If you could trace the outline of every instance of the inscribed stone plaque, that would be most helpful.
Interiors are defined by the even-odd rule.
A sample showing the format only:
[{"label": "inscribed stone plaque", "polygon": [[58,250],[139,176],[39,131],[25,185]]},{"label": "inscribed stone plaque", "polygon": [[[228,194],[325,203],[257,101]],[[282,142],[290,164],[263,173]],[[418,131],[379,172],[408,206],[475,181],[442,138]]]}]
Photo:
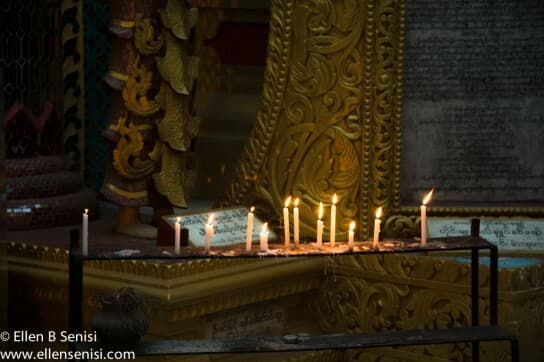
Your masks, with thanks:
[{"label": "inscribed stone plaque", "polygon": [[[544,220],[491,219],[483,219],[480,224],[480,236],[496,244],[502,250],[535,250],[540,251],[544,250]],[[470,234],[470,219],[428,218],[428,233],[429,237],[465,236]]]},{"label": "inscribed stone plaque", "polygon": [[424,192],[434,186],[440,193],[440,200],[477,202],[544,201],[544,0],[478,0],[466,1],[406,0],[406,36],[404,70],[403,149],[401,165],[401,195],[403,203],[409,204],[419,199]]},{"label": "inscribed stone plaque", "polygon": [[207,338],[216,339],[227,338],[265,336],[277,336],[283,334],[285,314],[285,310],[283,306],[272,303],[262,303],[253,306],[217,313],[208,317],[206,322]]}]

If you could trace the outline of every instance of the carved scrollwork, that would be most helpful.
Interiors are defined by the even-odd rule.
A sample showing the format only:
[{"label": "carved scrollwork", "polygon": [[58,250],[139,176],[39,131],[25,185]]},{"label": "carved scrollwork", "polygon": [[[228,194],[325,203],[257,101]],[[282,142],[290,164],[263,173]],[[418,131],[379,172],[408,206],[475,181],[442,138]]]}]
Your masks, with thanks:
[{"label": "carved scrollwork", "polygon": [[363,68],[362,63],[363,55],[360,50],[365,18],[360,16],[364,2],[360,1],[327,1],[273,1],[268,55],[262,104],[250,140],[236,171],[236,180],[227,193],[223,203],[266,202],[271,210],[278,210],[286,195],[291,194],[302,196],[300,208],[302,235],[309,236],[314,234],[315,211],[319,202],[330,200],[334,193],[338,194],[340,202],[338,221],[339,238],[346,237],[349,221],[358,217],[360,179],[362,131],[362,119],[359,106],[362,101]]},{"label": "carved scrollwork", "polygon": [[380,205],[392,210],[395,202],[390,197],[396,178],[390,174],[395,165],[397,126],[400,119],[399,78],[401,39],[397,35],[402,29],[402,0],[373,2],[359,1],[293,1],[275,0],[272,4],[268,53],[261,107],[249,141],[235,172],[235,178],[221,204],[245,204],[262,201],[275,217],[286,195],[293,194],[302,196],[300,211],[302,236],[312,236],[315,231],[315,211],[320,200],[326,202],[337,192],[340,200],[338,227],[339,238],[345,238],[347,226],[352,219],[359,219],[361,234],[367,236],[369,229],[370,211]]},{"label": "carved scrollwork", "polygon": [[160,104],[154,100],[147,99],[147,92],[151,89],[152,74],[144,65],[139,63],[139,59],[137,59],[134,66],[131,74],[126,81],[123,88],[122,93],[126,108],[135,114],[141,116],[148,116],[160,111]]},{"label": "carved scrollwork", "polygon": [[[369,281],[351,276],[337,276],[326,280],[324,287],[320,289],[319,301],[316,305],[318,310],[320,325],[327,332],[336,332],[359,333],[406,329],[439,328],[459,327],[469,325],[470,317],[470,302],[468,297],[429,289],[416,288],[409,285],[384,281]],[[441,356],[454,356],[459,360],[468,360],[471,352],[469,344],[453,344],[441,346],[427,346],[413,349],[420,353]]]},{"label": "carved scrollwork", "polygon": [[389,236],[406,237],[412,237],[419,234],[420,230],[420,221],[418,216],[414,215],[409,216],[403,215],[393,215],[385,220],[383,230],[383,235],[387,237]]},{"label": "carved scrollwork", "polygon": [[369,229],[369,220],[378,206],[382,206],[386,214],[392,215],[398,208],[398,191],[399,183],[398,172],[400,160],[397,153],[400,149],[398,142],[401,137],[399,126],[400,122],[401,98],[397,97],[401,89],[402,49],[401,41],[403,32],[403,16],[402,11],[404,4],[403,0],[377,1],[375,7],[369,10],[368,16],[374,15],[375,22],[373,32],[369,36],[368,42],[372,44],[372,48],[375,53],[375,67],[371,75],[373,84],[371,96],[372,101],[370,111],[372,119],[372,124],[368,134],[371,138],[370,179],[370,188],[367,212],[365,226]]},{"label": "carved scrollwork", "polygon": [[[118,122],[120,138],[113,152],[113,165],[117,172],[122,176],[131,179],[135,179],[144,177],[154,172],[155,164],[152,159],[142,159],[141,154],[144,147],[144,141],[141,133],[135,125],[131,122],[127,125],[127,121],[125,117],[121,117]],[[155,149],[152,154],[156,152]]]},{"label": "carved scrollwork", "polygon": [[361,129],[358,105],[361,101],[361,86],[363,70],[360,66],[361,56],[357,46],[361,38],[363,19],[356,15],[360,10],[358,2],[348,2],[344,8],[334,1],[309,1],[295,4],[293,16],[293,49],[290,74],[284,101],[286,110],[280,117],[280,127],[287,132],[278,133],[274,141],[276,149],[268,164],[268,182],[273,199],[278,203],[288,194],[302,195],[301,216],[301,232],[308,236],[314,233],[315,211],[319,202],[328,200],[337,192],[340,202],[339,237],[345,237],[345,227],[357,214],[357,199],[359,183],[360,157],[358,145],[361,137]]},{"label": "carved scrollwork", "polygon": [[135,20],[135,29],[134,38],[135,46],[141,54],[145,55],[149,55],[153,54],[157,52],[162,48],[163,44],[163,37],[160,33],[156,38],[155,36],[154,29],[150,19],[144,18],[137,16]]}]

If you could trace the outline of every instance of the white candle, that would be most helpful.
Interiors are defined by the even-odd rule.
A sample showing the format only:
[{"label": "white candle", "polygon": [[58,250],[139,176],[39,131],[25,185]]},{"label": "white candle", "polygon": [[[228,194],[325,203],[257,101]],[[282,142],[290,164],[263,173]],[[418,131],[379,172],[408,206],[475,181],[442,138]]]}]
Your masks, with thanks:
[{"label": "white candle", "polygon": [[331,212],[330,227],[330,243],[331,247],[335,247],[335,241],[336,221],[336,210],[337,196],[335,193],[332,200]]},{"label": "white candle", "polygon": [[211,244],[211,239],[214,235],[214,227],[213,222],[214,214],[210,214],[205,229],[205,250],[209,252]]},{"label": "white candle", "polygon": [[427,231],[426,210],[426,206],[430,200],[432,195],[434,191],[434,189],[430,189],[432,190],[424,197],[422,204],[420,208],[421,214],[421,246],[426,246],[427,238]]},{"label": "white candle", "polygon": [[181,229],[180,224],[180,219],[179,216],[175,222],[175,253],[176,255],[180,255],[181,250],[180,239],[180,233]]},{"label": "white candle", "polygon": [[262,226],[260,236],[260,249],[262,252],[266,252],[268,249],[268,232],[267,223],[264,223]]},{"label": "white candle", "polygon": [[354,237],[355,221],[352,221],[349,226],[348,237],[348,245],[350,249],[353,249],[354,245]]},{"label": "white candle", "polygon": [[88,209],[85,209],[83,214],[82,223],[82,255],[87,257],[88,253]]},{"label": "white candle", "polygon": [[320,202],[318,218],[317,223],[317,231],[316,242],[318,246],[322,246],[323,226],[323,220],[322,222],[323,214],[323,206],[322,202]]},{"label": "white candle", "polygon": [[249,212],[248,213],[247,221],[246,240],[246,251],[251,251],[252,245],[253,223],[254,225],[254,207],[251,207]]},{"label": "white candle", "polygon": [[296,198],[294,202],[294,207],[293,211],[294,223],[293,221],[294,227],[294,243],[295,247],[298,247],[299,243],[299,207],[298,209],[299,198]]},{"label": "white candle", "polygon": [[378,247],[379,237],[381,229],[381,219],[380,219],[382,215],[382,207],[379,207],[376,211],[375,217],[374,230],[374,234],[372,248],[377,248]]},{"label": "white candle", "polygon": [[289,217],[289,213],[288,208],[290,204],[291,199],[291,195],[286,199],[285,204],[283,210],[284,233],[285,245],[286,249],[290,247],[290,242]]}]

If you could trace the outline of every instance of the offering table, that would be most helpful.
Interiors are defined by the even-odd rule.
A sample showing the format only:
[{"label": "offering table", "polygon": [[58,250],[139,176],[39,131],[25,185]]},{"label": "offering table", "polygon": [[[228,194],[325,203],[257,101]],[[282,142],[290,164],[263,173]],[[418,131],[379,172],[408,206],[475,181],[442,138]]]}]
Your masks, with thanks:
[{"label": "offering table", "polygon": [[[513,361],[517,361],[519,356],[517,339],[507,331],[498,326],[498,251],[495,245],[474,235],[471,237],[460,237],[432,239],[424,246],[413,240],[394,240],[381,243],[378,248],[372,248],[370,243],[357,243],[355,247],[337,251],[340,247],[318,248],[311,244],[295,249],[277,248],[265,252],[247,251],[235,248],[205,252],[200,248],[185,248],[179,256],[156,248],[145,252],[139,251],[130,255],[106,250],[95,250],[91,255],[83,256],[74,248],[70,256],[70,329],[75,332],[81,329],[81,315],[83,276],[83,262],[87,260],[168,259],[254,258],[286,256],[311,257],[341,253],[350,255],[365,254],[419,253],[438,251],[471,250],[471,328],[452,328],[436,330],[418,329],[411,331],[388,332],[381,335],[355,334],[341,334],[298,337],[295,343],[285,337],[251,337],[192,341],[176,340],[143,342],[134,346],[138,355],[202,354],[225,353],[246,353],[296,351],[341,350],[391,346],[395,347],[400,346],[472,342],[472,360],[479,360],[480,354],[479,341],[510,341],[511,357]],[[479,255],[481,250],[489,250],[490,261],[489,284],[489,326],[479,327],[479,312],[480,306]],[[95,344],[78,344],[77,348],[100,348]],[[478,230],[478,224],[474,223],[472,230]]]}]

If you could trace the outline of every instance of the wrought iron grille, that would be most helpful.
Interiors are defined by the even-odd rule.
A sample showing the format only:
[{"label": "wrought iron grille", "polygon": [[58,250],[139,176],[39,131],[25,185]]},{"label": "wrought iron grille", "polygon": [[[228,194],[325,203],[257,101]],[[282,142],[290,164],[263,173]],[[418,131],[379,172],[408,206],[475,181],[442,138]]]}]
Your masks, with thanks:
[{"label": "wrought iron grille", "polygon": [[62,71],[61,27],[61,0],[35,0],[31,1],[9,0],[3,0],[0,9],[0,24],[2,24],[2,33],[0,39],[0,70],[3,74],[3,84],[0,83],[4,112],[14,104],[21,103],[36,116],[40,113],[44,102],[49,101],[53,103],[57,109],[62,109],[63,90]]}]

